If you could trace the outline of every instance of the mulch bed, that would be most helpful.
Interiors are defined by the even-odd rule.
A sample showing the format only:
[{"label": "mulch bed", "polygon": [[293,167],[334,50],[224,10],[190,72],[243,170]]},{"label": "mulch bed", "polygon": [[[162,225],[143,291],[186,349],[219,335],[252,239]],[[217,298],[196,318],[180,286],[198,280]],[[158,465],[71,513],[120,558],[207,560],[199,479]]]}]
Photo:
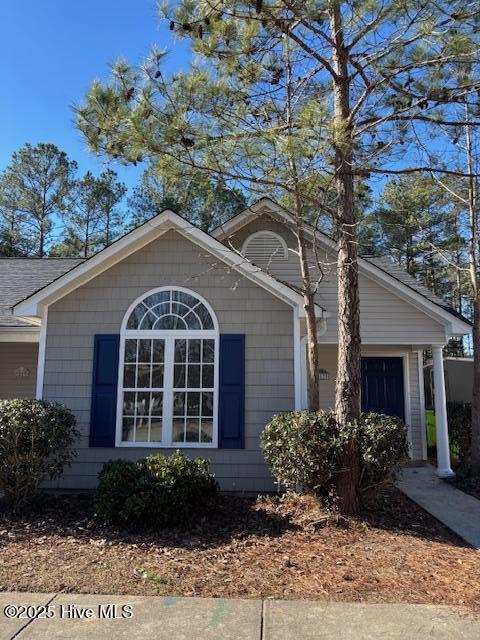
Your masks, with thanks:
[{"label": "mulch bed", "polygon": [[366,510],[357,518],[344,518],[323,512],[317,502],[307,497],[270,497],[256,500],[234,496],[223,496],[218,510],[191,531],[127,532],[99,525],[91,516],[91,498],[87,496],[43,497],[41,509],[26,516],[0,515],[0,590],[120,594],[234,597],[266,597],[350,601],[429,603],[480,606],[480,553],[469,548],[439,523],[393,488],[385,491],[376,507]]}]

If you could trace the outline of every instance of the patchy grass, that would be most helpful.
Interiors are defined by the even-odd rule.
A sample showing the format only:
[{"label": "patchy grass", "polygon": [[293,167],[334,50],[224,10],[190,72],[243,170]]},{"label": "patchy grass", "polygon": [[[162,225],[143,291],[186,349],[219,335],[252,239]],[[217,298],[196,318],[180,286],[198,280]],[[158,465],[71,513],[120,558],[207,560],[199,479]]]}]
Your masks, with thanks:
[{"label": "patchy grass", "polygon": [[218,511],[188,533],[180,531],[134,532],[101,526],[92,519],[90,498],[81,496],[51,497],[43,500],[42,509],[25,516],[3,515],[0,519],[0,590],[56,592],[61,591],[116,594],[175,595],[227,597],[266,597],[377,602],[399,602],[480,605],[480,554],[466,546],[439,523],[394,489],[387,489],[375,509],[366,509],[358,519],[333,516],[322,510],[316,501],[306,497],[270,497],[256,500],[223,495]]}]

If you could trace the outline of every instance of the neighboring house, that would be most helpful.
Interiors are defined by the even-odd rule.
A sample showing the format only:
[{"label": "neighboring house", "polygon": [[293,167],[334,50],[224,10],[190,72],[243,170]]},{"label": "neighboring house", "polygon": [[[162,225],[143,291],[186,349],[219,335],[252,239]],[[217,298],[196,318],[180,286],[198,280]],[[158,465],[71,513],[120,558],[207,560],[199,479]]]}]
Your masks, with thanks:
[{"label": "neighboring house", "polygon": [[[3,396],[33,396],[37,397],[62,402],[75,413],[82,434],[78,457],[55,487],[94,488],[103,462],[118,457],[133,459],[158,451],[181,449],[190,455],[207,456],[223,490],[265,491],[275,487],[258,445],[260,433],[273,414],[306,407],[305,324],[298,259],[290,214],[268,199],[263,199],[208,235],[171,211],[165,211],[86,261],[10,259],[0,260],[0,293],[3,307],[12,307],[13,316],[5,309],[0,320],[0,375]],[[412,460],[426,460],[422,350],[433,349],[436,379],[443,380],[442,348],[450,335],[460,336],[470,332],[469,324],[387,260],[359,260],[362,349],[362,409],[398,415],[407,422]],[[321,406],[333,407],[337,356],[337,293],[334,243],[327,235],[311,232],[310,240],[324,268],[316,300],[320,343]],[[439,474],[450,474],[444,393],[437,393],[437,440],[445,444],[439,448]]]},{"label": "neighboring house", "polygon": [[[444,372],[446,393],[447,401],[470,403],[472,402],[473,386],[473,357],[446,357],[444,360]],[[433,362],[429,361],[424,365],[426,409],[433,409],[434,405]]]}]

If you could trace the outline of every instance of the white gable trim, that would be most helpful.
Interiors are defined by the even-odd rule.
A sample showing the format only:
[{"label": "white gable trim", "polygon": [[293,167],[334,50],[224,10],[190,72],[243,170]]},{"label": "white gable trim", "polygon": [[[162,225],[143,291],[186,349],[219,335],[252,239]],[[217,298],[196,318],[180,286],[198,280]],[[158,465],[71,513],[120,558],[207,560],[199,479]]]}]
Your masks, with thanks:
[{"label": "white gable trim", "polygon": [[[102,251],[85,261],[13,307],[14,315],[42,317],[44,307],[50,305],[164,234],[170,230],[175,230],[186,238],[214,255],[241,274],[291,306],[296,307],[299,317],[304,317],[303,298],[301,294],[267,274],[240,255],[172,211],[166,210],[141,226],[137,228]],[[316,310],[319,318],[329,317],[328,313],[317,304]]]},{"label": "white gable trim", "polygon": [[[359,257],[358,262],[360,272],[382,286],[408,303],[414,306],[445,327],[446,333],[450,335],[463,335],[471,333],[471,326],[440,307],[430,300],[363,258]],[[212,235],[216,238],[223,238],[231,235],[260,215],[269,212],[280,218],[294,229],[294,220],[291,214],[281,206],[268,198],[262,198],[250,207],[213,231]],[[307,225],[305,229],[306,234],[313,243],[314,239],[326,248],[336,252],[337,248],[335,242],[325,234],[320,231],[315,231]]]}]

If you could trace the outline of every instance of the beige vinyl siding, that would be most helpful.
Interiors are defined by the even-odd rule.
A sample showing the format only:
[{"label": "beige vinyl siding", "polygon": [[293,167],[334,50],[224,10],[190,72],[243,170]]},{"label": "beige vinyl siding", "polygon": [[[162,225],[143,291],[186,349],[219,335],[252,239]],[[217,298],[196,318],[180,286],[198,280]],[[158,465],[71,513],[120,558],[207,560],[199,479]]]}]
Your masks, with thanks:
[{"label": "beige vinyl siding", "polygon": [[[364,343],[375,344],[429,344],[447,341],[444,327],[425,313],[396,295],[361,272],[359,277],[361,324],[361,338]],[[241,248],[246,238],[252,233],[267,228],[282,236],[289,247],[288,259],[284,261],[275,261],[270,264],[269,270],[272,275],[283,281],[298,287],[302,286],[301,277],[294,235],[286,226],[276,221],[270,216],[264,215],[251,222],[234,234],[230,240],[235,247]],[[335,254],[320,248],[318,255],[322,268],[323,275],[316,298],[317,302],[331,314],[327,324],[327,332],[322,338],[323,342],[337,343],[338,291],[335,258]],[[312,267],[314,277],[318,274],[317,261],[314,254],[309,252],[309,263]]]},{"label": "beige vinyl siding", "polygon": [[[36,377],[38,353],[38,344],[23,342],[19,343],[9,342],[0,342],[0,399],[21,398],[34,398],[36,387]],[[26,376],[19,377],[15,372],[20,368],[24,368],[30,373]]]},{"label": "beige vinyl siding", "polygon": [[204,297],[214,309],[218,319],[221,333],[242,333],[246,335],[246,417],[244,450],[182,449],[190,455],[208,457],[212,462],[212,469],[224,489],[254,491],[273,489],[274,485],[259,448],[259,435],[265,424],[274,413],[292,409],[294,405],[293,366],[293,312],[291,307],[242,276],[176,232],[171,231],[109,269],[51,306],[48,315],[44,392],[45,398],[63,402],[75,412],[82,435],[78,456],[58,485],[67,488],[90,488],[96,485],[97,475],[105,461],[117,457],[133,459],[154,453],[153,448],[89,449],[88,445],[94,334],[100,333],[119,333],[124,314],[135,299],[156,287],[167,286],[188,288]]}]

